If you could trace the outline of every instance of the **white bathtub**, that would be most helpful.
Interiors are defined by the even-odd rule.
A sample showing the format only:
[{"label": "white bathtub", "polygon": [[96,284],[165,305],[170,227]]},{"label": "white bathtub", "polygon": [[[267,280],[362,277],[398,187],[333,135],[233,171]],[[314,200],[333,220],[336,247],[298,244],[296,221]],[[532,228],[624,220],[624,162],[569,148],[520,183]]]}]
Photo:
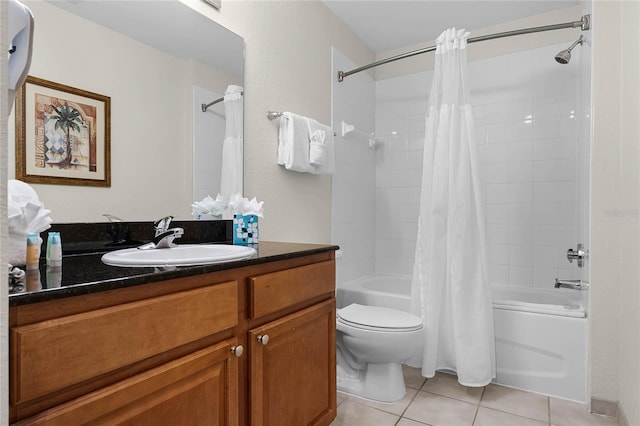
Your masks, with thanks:
[{"label": "white bathtub", "polygon": [[[496,342],[497,383],[543,394],[584,402],[586,397],[587,322],[580,292],[575,290],[557,289],[546,290],[511,286],[492,286],[494,304],[494,327]],[[408,311],[410,302],[411,277],[402,275],[372,275],[337,286],[337,304],[339,308],[352,303],[387,307]]]}]

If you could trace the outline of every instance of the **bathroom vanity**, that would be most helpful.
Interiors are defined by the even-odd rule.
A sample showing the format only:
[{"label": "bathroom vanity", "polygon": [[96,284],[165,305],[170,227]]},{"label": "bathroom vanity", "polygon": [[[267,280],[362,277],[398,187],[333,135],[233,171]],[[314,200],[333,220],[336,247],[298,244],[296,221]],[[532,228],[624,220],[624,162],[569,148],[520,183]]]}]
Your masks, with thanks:
[{"label": "bathroom vanity", "polygon": [[[335,246],[261,242],[257,258],[222,264],[177,268],[166,271],[150,268],[117,268],[101,264],[99,254],[64,257],[62,287],[32,290],[10,296],[10,423],[22,425],[129,424],[158,425],[329,425],[336,415],[335,322]],[[74,282],[76,272],[84,278]]]}]

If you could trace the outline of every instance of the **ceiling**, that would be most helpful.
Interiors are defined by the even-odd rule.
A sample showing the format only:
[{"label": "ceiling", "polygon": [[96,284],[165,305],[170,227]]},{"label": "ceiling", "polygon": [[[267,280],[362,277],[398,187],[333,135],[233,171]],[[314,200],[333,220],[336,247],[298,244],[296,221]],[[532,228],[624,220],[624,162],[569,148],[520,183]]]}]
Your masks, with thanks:
[{"label": "ceiling", "polygon": [[546,12],[579,4],[579,1],[561,0],[493,0],[489,1],[481,0],[323,0],[324,4],[346,24],[368,47],[376,53],[411,45],[434,39],[447,27],[465,28],[469,31]]}]

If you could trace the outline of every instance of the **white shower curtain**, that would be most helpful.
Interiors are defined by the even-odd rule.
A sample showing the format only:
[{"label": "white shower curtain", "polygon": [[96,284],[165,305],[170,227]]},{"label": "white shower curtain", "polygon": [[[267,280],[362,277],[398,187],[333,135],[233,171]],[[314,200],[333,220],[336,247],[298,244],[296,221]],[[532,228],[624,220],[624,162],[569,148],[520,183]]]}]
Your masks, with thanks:
[{"label": "white shower curtain", "polygon": [[225,137],[223,143],[220,188],[220,194],[226,197],[243,192],[243,100],[242,87],[234,85],[229,85],[225,92],[224,102],[226,121]]},{"label": "white shower curtain", "polygon": [[461,384],[468,386],[485,386],[495,377],[495,351],[491,294],[487,276],[486,250],[480,185],[474,136],[474,126],[466,79],[466,41],[468,33],[454,28],[444,31],[437,40],[436,61],[427,117],[420,213],[412,283],[412,312],[422,316],[425,324],[424,344],[421,363],[423,377],[433,377],[436,370],[442,369],[455,371]]}]

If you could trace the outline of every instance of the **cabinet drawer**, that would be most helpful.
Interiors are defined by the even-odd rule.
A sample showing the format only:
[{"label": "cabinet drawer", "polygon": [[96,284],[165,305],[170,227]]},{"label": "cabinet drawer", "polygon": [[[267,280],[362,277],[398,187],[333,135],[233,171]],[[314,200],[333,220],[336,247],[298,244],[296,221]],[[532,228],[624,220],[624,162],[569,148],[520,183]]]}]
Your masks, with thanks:
[{"label": "cabinet drawer", "polygon": [[17,424],[21,426],[42,425],[54,426],[83,425],[179,425],[184,424],[218,426],[238,426],[238,359],[230,353],[231,346],[235,343],[234,339],[207,348],[76,399],[36,415]]},{"label": "cabinet drawer", "polygon": [[11,364],[10,369],[13,404],[23,402],[84,381],[235,326],[238,318],[238,284],[233,281],[124,304],[17,327],[11,329]]},{"label": "cabinet drawer", "polygon": [[254,319],[275,312],[279,310],[325,294],[333,294],[335,290],[335,260],[323,262],[285,270],[253,277],[250,278],[251,286],[251,318]]}]

